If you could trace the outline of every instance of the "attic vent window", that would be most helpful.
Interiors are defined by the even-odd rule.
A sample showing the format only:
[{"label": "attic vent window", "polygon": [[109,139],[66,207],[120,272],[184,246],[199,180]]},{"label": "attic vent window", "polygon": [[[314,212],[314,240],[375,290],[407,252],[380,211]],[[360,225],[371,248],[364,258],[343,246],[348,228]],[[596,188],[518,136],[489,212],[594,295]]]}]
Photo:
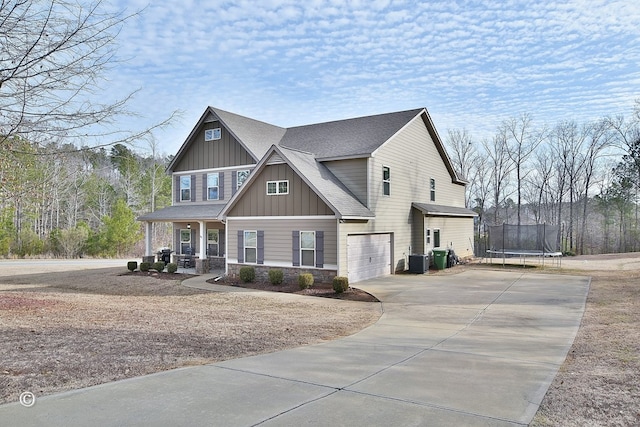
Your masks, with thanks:
[{"label": "attic vent window", "polygon": [[280,181],[267,181],[267,195],[283,195],[288,194],[289,190],[288,186],[289,184],[288,180],[284,180]]},{"label": "attic vent window", "polygon": [[214,129],[209,129],[205,130],[205,141],[210,141],[217,140],[221,139],[221,128],[212,128]]}]

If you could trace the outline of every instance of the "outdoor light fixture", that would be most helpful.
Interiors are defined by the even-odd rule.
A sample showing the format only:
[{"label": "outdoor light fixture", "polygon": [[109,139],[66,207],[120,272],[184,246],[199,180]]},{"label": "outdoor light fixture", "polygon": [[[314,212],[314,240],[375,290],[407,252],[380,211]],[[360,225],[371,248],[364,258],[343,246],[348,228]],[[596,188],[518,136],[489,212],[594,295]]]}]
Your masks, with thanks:
[{"label": "outdoor light fixture", "polygon": [[191,224],[189,222],[187,225],[187,229],[190,229],[191,228]]}]

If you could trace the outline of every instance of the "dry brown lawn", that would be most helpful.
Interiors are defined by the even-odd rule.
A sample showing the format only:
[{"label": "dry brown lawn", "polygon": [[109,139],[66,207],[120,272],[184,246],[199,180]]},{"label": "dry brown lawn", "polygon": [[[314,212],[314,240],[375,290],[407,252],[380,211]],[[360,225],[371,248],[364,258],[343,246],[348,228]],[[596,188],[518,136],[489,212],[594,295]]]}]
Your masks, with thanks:
[{"label": "dry brown lawn", "polygon": [[[250,293],[214,293],[187,288],[174,281],[118,276],[119,269],[0,277],[0,402],[16,401],[22,391],[32,391],[38,396],[182,366],[206,363],[313,343],[351,334],[374,322],[380,315],[380,304],[307,297],[294,298],[295,302],[257,296]],[[562,268],[528,269],[545,273],[590,275],[592,280],[585,313],[576,340],[533,421],[532,426],[640,426],[640,254],[613,255],[567,258],[562,261]],[[434,274],[449,274],[479,266],[465,265]]]},{"label": "dry brown lawn", "polygon": [[120,276],[127,270],[122,268],[102,269],[0,277],[0,403],[17,402],[21,392],[29,391],[39,396],[184,366],[204,364],[244,356],[275,351],[325,341],[352,334],[375,322],[381,314],[380,303],[355,302],[303,296],[267,297],[245,292],[217,293],[188,288],[173,280],[162,280],[151,277]]}]

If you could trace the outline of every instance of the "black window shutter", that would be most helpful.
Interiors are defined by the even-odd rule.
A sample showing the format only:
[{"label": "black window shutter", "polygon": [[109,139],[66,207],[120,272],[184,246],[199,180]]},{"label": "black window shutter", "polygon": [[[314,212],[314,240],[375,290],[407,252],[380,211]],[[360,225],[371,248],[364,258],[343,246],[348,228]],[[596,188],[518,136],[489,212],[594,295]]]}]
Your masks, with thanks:
[{"label": "black window shutter", "polygon": [[231,188],[232,192],[232,196],[235,195],[235,194],[237,190],[237,171],[233,171],[231,175],[232,181],[232,186]]},{"label": "black window shutter", "polygon": [[191,249],[191,254],[194,255],[199,249],[199,243],[197,240],[197,236],[196,231],[195,229],[191,229],[191,240],[190,244],[192,251]]},{"label": "black window shutter", "polygon": [[237,241],[238,239],[237,247],[238,263],[244,263],[244,244],[243,240],[244,232],[243,230],[238,230],[237,235]]},{"label": "black window shutter", "polygon": [[196,185],[196,175],[191,175],[191,200],[192,202],[196,201],[196,195],[195,191]]},{"label": "black window shutter", "polygon": [[292,234],[292,262],[293,266],[300,266],[300,232],[298,231],[293,231]]},{"label": "black window shutter", "polygon": [[257,264],[264,264],[264,231],[257,230]]},{"label": "black window shutter", "polygon": [[219,256],[225,256],[225,234],[226,236],[225,230],[219,230],[219,240],[218,242],[219,246],[218,253],[219,251]]},{"label": "black window shutter", "polygon": [[202,193],[202,200],[204,201],[208,200],[208,184],[207,175],[206,173],[202,175],[203,180]]},{"label": "black window shutter", "polygon": [[181,177],[177,176],[175,178],[175,200],[176,202],[180,202],[181,200],[181,193],[180,182],[180,178]]},{"label": "black window shutter", "polygon": [[223,200],[224,198],[224,172],[220,172],[219,175],[219,179],[218,183],[219,187],[218,192],[219,200]]},{"label": "black window shutter", "polygon": [[324,262],[324,231],[315,231],[316,239],[316,243],[315,241],[316,249],[316,268],[323,268]]}]

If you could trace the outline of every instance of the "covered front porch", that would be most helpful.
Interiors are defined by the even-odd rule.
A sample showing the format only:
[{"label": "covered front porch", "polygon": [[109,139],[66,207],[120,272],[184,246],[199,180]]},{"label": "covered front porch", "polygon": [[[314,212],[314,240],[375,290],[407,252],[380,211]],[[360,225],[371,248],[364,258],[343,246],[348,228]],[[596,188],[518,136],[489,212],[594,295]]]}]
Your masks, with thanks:
[{"label": "covered front porch", "polygon": [[154,223],[164,222],[172,224],[172,240],[169,245],[163,244],[170,251],[171,261],[177,264],[180,269],[195,269],[196,274],[201,274],[225,269],[226,241],[226,228],[224,223],[217,218],[222,206],[210,204],[206,205],[180,206],[171,206],[142,216],[137,219],[145,223],[145,254],[142,261],[152,262],[160,257],[162,248],[154,248],[153,235],[153,229]]}]

